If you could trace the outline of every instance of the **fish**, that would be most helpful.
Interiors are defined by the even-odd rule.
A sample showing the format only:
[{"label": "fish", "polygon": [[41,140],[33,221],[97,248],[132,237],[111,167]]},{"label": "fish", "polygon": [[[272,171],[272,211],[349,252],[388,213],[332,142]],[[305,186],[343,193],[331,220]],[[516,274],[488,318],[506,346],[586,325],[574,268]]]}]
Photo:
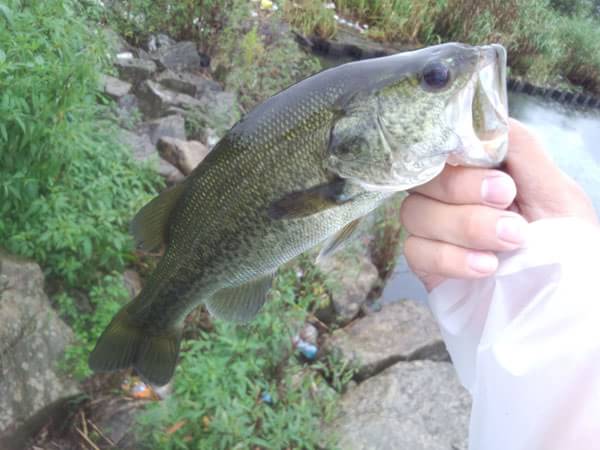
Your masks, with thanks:
[{"label": "fish", "polygon": [[155,197],[135,215],[130,228],[138,248],[150,252],[163,247],[165,252],[139,294],[117,313],[98,340],[88,359],[93,371],[112,371],[132,367],[149,383],[163,386],[172,378],[177,362],[185,316],[202,303],[215,317],[244,323],[255,317],[265,301],[278,267],[322,243],[319,258],[326,257],[352,238],[362,219],[392,194],[414,188],[436,177],[447,164],[495,168],[505,159],[508,136],[508,114],[506,90],[506,50],[500,45],[471,46],[459,43],[447,43],[408,52],[345,64],[314,74],[262,102],[237,122],[184,181]]}]

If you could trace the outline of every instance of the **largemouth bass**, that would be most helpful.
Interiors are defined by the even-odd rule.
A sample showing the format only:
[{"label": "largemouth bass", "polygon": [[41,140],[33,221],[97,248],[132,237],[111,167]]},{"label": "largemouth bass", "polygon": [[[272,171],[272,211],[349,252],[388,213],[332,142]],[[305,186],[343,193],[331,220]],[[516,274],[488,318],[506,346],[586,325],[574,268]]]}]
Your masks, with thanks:
[{"label": "largemouth bass", "polygon": [[166,252],[139,295],[118,313],[99,339],[89,361],[92,370],[109,371],[133,366],[146,380],[159,385],[169,382],[176,364],[184,320],[190,311],[203,302],[214,316],[243,322],[255,317],[265,300],[277,267],[326,240],[321,254],[331,252],[352,234],[361,218],[394,193],[423,184],[439,174],[446,163],[491,167],[503,162],[507,146],[506,52],[500,45],[476,47],[451,43],[381,58],[350,63],[318,73],[269,98],[236,123],[184,182],[160,194],[137,213],[131,227],[138,246],[149,251],[164,246]]}]

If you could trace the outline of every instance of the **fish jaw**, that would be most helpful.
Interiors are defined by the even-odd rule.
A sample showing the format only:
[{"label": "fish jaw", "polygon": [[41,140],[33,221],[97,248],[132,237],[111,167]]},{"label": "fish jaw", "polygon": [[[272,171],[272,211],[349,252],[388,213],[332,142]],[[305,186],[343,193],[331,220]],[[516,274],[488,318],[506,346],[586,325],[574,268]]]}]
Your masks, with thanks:
[{"label": "fish jaw", "polygon": [[447,122],[456,124],[456,129],[460,144],[458,148],[450,153],[447,163],[453,165],[484,167],[497,167],[502,163],[506,156],[508,145],[508,109],[506,75],[506,50],[501,45],[494,44],[480,47],[480,57],[478,68],[467,85],[459,94],[457,100],[450,105],[446,111]]}]

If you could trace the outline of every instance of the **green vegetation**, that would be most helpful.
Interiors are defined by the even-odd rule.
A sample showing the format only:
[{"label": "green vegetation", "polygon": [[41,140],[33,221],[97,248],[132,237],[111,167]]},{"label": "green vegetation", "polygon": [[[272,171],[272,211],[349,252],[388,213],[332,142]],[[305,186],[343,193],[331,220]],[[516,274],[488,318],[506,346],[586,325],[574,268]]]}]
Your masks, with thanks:
[{"label": "green vegetation", "polygon": [[[500,42],[508,49],[510,66],[513,74],[540,83],[562,84],[566,81],[600,95],[600,19],[597,14],[600,2],[592,0],[427,0],[416,2],[409,0],[337,0],[337,12],[343,16],[370,26],[366,36],[378,40],[398,42],[411,46],[429,45],[447,41],[456,41],[478,44],[493,42]],[[325,37],[333,35],[327,13],[312,11],[320,5],[324,8],[319,0],[303,0],[310,7],[306,13],[300,8],[287,8],[288,20],[303,32],[310,30]]]},{"label": "green vegetation", "polygon": [[[108,100],[98,94],[98,73],[111,70],[103,35],[95,24],[107,24],[135,44],[143,43],[154,32],[164,32],[177,39],[193,39],[211,56],[216,77],[237,96],[241,112],[320,68],[316,59],[298,50],[283,19],[306,34],[312,30],[325,37],[336,33],[333,11],[325,8],[321,0],[282,1],[280,12],[260,12],[257,19],[249,13],[257,6],[245,0],[114,0],[106,10],[93,0],[0,0],[0,241],[8,250],[38,260],[51,280],[53,298],[62,315],[72,327],[78,342],[67,351],[66,365],[78,378],[88,376],[87,356],[100,332],[128,297],[120,275],[126,266],[137,263],[126,228],[133,214],[154,194],[160,180],[149,170],[133,162],[127,150],[117,140],[116,124],[107,119]],[[164,402],[152,404],[139,420],[139,436],[151,449],[296,448],[332,448],[320,435],[321,423],[331,418],[336,399],[354,373],[333,355],[308,366],[292,348],[291,339],[312,311],[326,304],[328,282],[305,257],[280,271],[270,302],[256,320],[244,327],[215,321],[209,332],[191,320],[186,333],[196,338],[186,341],[174,383],[175,394]],[[369,25],[370,38],[422,45],[452,39],[476,43],[500,41],[510,49],[512,72],[539,81],[566,80],[600,93],[600,29],[592,1],[542,0],[477,1],[473,0],[340,0],[336,2],[340,14]],[[375,240],[369,248],[382,277],[388,275],[398,247],[397,204],[388,204],[376,219]],[[188,126],[201,133],[208,126],[223,134],[228,119],[197,110],[187,117]],[[272,397],[272,403],[261,400],[266,392]]]},{"label": "green vegetation", "polygon": [[76,13],[75,4],[65,0],[51,0],[23,2],[12,0],[0,4],[0,164],[0,241],[9,251],[32,258],[40,263],[55,287],[59,309],[74,327],[78,342],[69,351],[68,360],[78,376],[87,375],[86,353],[121,301],[126,297],[119,277],[110,273],[123,270],[132,257],[127,225],[132,213],[146,201],[158,182],[157,176],[133,163],[128,151],[116,139],[115,126],[106,119],[106,107],[99,105],[97,91],[99,71],[108,68],[106,43]]},{"label": "green vegetation", "polygon": [[124,148],[116,142],[113,124],[101,119],[102,107],[97,104],[98,69],[106,66],[104,41],[75,16],[69,2],[51,0],[29,2],[27,8],[16,1],[5,3],[3,9],[11,19],[8,26],[0,26],[0,240],[8,250],[34,259],[41,263],[49,275],[59,278],[69,286],[89,289],[102,273],[123,268],[131,249],[126,227],[133,210],[145,201],[156,180],[149,172],[135,165]]},{"label": "green vegetation", "polygon": [[71,326],[75,335],[75,344],[67,347],[63,367],[77,378],[82,379],[92,374],[87,362],[89,354],[95,346],[96,340],[123,304],[130,299],[124,285],[122,276],[116,272],[103,277],[94,284],[88,293],[89,301],[84,303],[81,297],[63,291],[55,296],[58,308],[64,318]]},{"label": "green vegetation", "polygon": [[[104,10],[94,2],[55,0],[11,1],[0,3],[0,239],[9,251],[33,258],[41,264],[52,282],[53,301],[76,335],[76,343],[67,350],[64,368],[80,379],[90,375],[86,359],[100,333],[128,297],[120,275],[126,266],[136,262],[126,227],[133,213],[151,197],[159,185],[157,177],[132,161],[127,150],[117,141],[116,125],[107,118],[110,102],[98,95],[99,73],[111,71],[104,35],[88,22],[106,22],[137,44],[156,31],[168,32],[172,37],[197,39],[220,63],[226,86],[237,93],[244,109],[318,69],[314,59],[306,57],[283,31],[277,39],[269,39],[256,27],[245,28],[249,10],[246,2],[180,1],[167,8],[167,2],[143,1],[115,2],[112,9]],[[353,374],[333,358],[306,368],[292,349],[291,338],[306,318],[308,308],[325,294],[323,283],[305,261],[302,284],[297,280],[295,267],[284,270],[278,278],[273,300],[257,320],[247,327],[217,322],[210,334],[193,324],[189,331],[200,339],[184,343],[183,359],[176,378],[176,394],[163,404],[155,404],[139,421],[151,448],[314,448],[325,443],[319,433],[322,420],[330,418],[336,394],[324,377],[340,390]],[[222,127],[218,119],[198,117],[198,126]],[[258,401],[266,391],[274,398],[271,405]],[[189,17],[203,17],[199,26],[192,26]],[[168,426],[183,424],[178,431],[169,431]]]},{"label": "green vegetation", "polygon": [[[151,405],[140,419],[140,435],[149,448],[172,449],[238,449],[332,448],[332,443],[324,440],[320,433],[321,425],[332,418],[337,394],[322,377],[327,377],[335,388],[341,390],[354,373],[332,357],[324,362],[309,366],[302,363],[292,348],[292,337],[306,318],[307,313],[314,301],[314,291],[320,292],[321,284],[318,274],[304,258],[302,280],[298,279],[296,267],[290,266],[280,271],[269,301],[259,316],[249,324],[243,326],[217,321],[213,333],[201,332],[198,340],[188,341],[174,380],[174,394],[164,402]],[[263,394],[270,394],[272,402],[264,401]]]}]

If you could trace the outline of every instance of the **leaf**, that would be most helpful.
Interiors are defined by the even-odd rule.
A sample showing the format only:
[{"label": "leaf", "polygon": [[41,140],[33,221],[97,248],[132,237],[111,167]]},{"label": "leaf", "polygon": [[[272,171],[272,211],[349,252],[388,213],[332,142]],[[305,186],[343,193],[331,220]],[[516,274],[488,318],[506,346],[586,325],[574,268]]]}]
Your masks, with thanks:
[{"label": "leaf", "polygon": [[6,60],[6,56],[5,52],[1,49],[0,50],[0,63],[2,63]]},{"label": "leaf", "polygon": [[180,420],[168,428],[165,432],[168,435],[170,435],[174,433],[183,427],[187,422],[186,420]]},{"label": "leaf", "polygon": [[87,238],[84,238],[83,243],[82,241],[83,253],[86,258],[90,258],[92,254],[92,245],[91,241]]},{"label": "leaf", "polygon": [[4,18],[7,23],[11,26],[13,25],[12,15],[12,11],[4,4],[0,2],[0,16]]}]

